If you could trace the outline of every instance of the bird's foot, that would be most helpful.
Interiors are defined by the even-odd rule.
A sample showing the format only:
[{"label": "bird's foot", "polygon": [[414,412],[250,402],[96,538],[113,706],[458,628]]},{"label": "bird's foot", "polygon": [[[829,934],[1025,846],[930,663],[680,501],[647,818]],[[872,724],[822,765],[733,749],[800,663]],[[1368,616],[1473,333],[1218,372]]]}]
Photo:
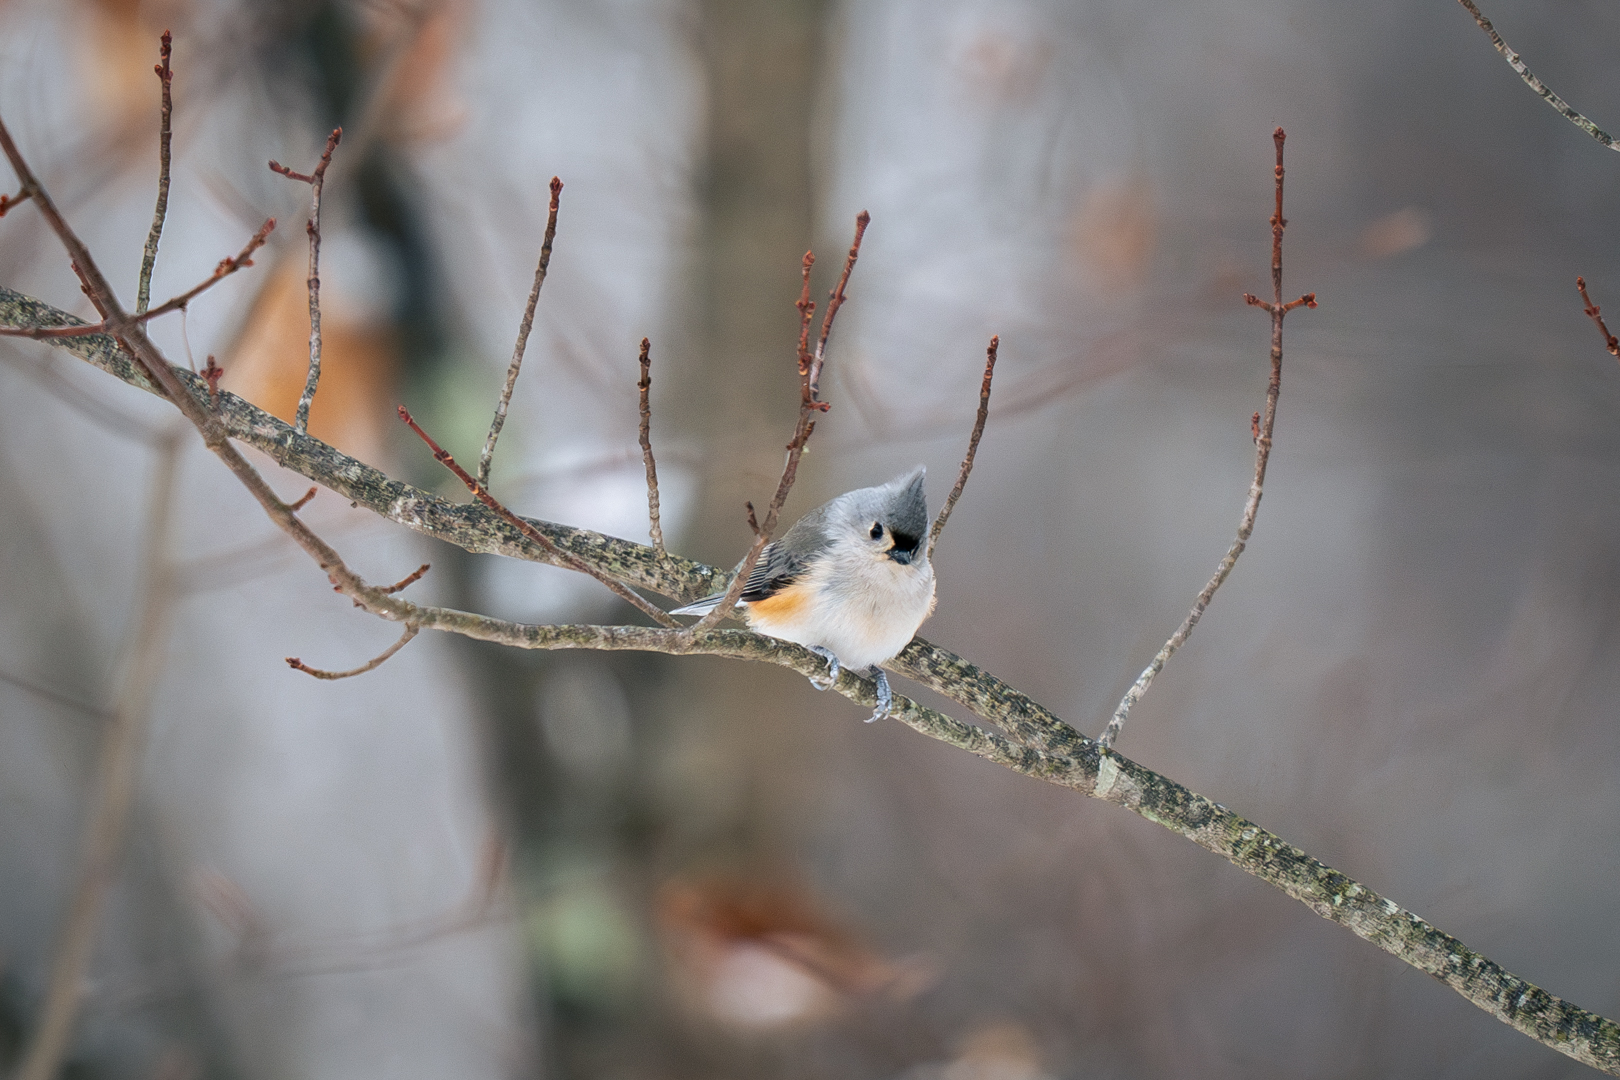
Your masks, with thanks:
[{"label": "bird's foot", "polygon": [[810,675],[809,680],[814,688],[820,691],[824,691],[831,688],[838,680],[841,670],[841,665],[836,655],[826,648],[819,646],[808,646],[808,650],[826,660],[828,664],[828,675],[820,678]]},{"label": "bird's foot", "polygon": [[874,679],[876,685],[877,701],[876,708],[872,716],[867,719],[866,723],[872,723],[892,715],[893,701],[893,694],[885,674],[878,666],[874,665],[868,669],[868,675]]}]

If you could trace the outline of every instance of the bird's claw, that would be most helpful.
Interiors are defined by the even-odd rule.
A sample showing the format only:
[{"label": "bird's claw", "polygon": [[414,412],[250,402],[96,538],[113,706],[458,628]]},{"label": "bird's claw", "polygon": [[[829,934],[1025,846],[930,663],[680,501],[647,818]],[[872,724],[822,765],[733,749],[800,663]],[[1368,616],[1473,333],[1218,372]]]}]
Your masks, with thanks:
[{"label": "bird's claw", "polygon": [[877,704],[873,715],[866,720],[867,723],[872,723],[892,715],[893,701],[893,694],[885,674],[881,669],[874,665],[868,671],[876,683]]},{"label": "bird's claw", "polygon": [[821,692],[831,688],[838,680],[841,670],[841,665],[836,655],[826,648],[819,646],[808,646],[809,651],[826,660],[828,665],[828,674],[824,677],[808,676],[809,680],[814,688]]}]

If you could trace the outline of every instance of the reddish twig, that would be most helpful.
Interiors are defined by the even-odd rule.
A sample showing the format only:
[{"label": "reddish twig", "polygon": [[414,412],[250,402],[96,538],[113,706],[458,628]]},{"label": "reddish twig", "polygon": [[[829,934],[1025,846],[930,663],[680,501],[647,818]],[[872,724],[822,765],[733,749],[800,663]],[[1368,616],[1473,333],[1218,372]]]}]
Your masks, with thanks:
[{"label": "reddish twig", "polygon": [[[294,502],[288,505],[289,511],[295,512],[301,509],[316,497],[319,488],[313,485],[304,495]],[[397,590],[384,589],[385,592]]]},{"label": "reddish twig", "polygon": [[750,520],[755,532],[754,542],[717,606],[687,629],[688,635],[711,629],[731,613],[764,550],[774,534],[782,508],[793,485],[804,448],[815,428],[815,417],[829,408],[829,404],[818,399],[818,383],[824,360],[825,348],[835,317],[844,300],[844,290],[856,261],[870,216],[864,209],[857,217],[855,234],[842,272],[831,294],[815,353],[808,353],[809,322],[815,306],[809,298],[809,278],[814,259],[808,252],[802,262],[802,291],[796,305],[801,315],[801,329],[797,356],[801,385],[801,403],[794,433],[786,448],[787,456],[778,486],[762,522]]},{"label": "reddish twig", "polygon": [[822,325],[813,361],[809,388],[813,396],[819,395],[819,380],[824,361],[826,347],[835,317],[846,299],[844,291],[856,261],[865,231],[870,221],[870,215],[864,210],[857,215],[855,235],[836,285],[830,292],[828,305],[823,317]]},{"label": "reddish twig", "polygon": [[337,127],[330,133],[318,165],[309,175],[298,173],[271,160],[268,167],[289,178],[308,183],[312,189],[311,215],[306,224],[310,245],[307,283],[309,298],[310,335],[309,340],[309,364],[305,385],[296,408],[294,427],[301,434],[307,431],[309,413],[320,377],[322,349],[321,314],[319,298],[320,217],[324,178],[342,134],[342,127]]},{"label": "reddish twig", "polygon": [[285,657],[287,665],[321,680],[336,680],[357,676],[374,670],[394,655],[419,633],[420,628],[412,623],[407,623],[401,637],[381,654],[359,667],[345,671],[335,672],[314,668],[305,664],[298,657]]},{"label": "reddish twig", "polygon": [[660,517],[660,500],[656,466],[650,438],[650,339],[644,337],[641,342],[639,359],[640,377],[638,383],[640,416],[639,437],[645,468],[648,497],[649,531],[655,550],[661,558],[666,552]]},{"label": "reddish twig", "polygon": [[136,315],[143,314],[148,310],[150,298],[150,282],[165,221],[170,184],[171,168],[172,71],[170,62],[172,53],[172,34],[166,29],[161,36],[160,63],[153,68],[161,83],[160,166],[157,198],[153,221],[145,246],[138,284]]},{"label": "reddish twig", "polygon": [[988,346],[986,363],[981,386],[979,406],[966,453],[960,467],[956,482],[931,529],[927,549],[927,557],[931,559],[938,539],[948,519],[963,491],[974,462],[976,452],[986,424],[994,371],[999,350],[999,336],[993,336]]},{"label": "reddish twig", "polygon": [[32,197],[32,191],[25,187],[15,195],[8,195],[0,194],[0,218],[4,217],[7,212]]},{"label": "reddish twig", "polygon": [[1610,333],[1601,315],[1600,308],[1591,301],[1583,277],[1577,277],[1577,288],[1585,305],[1584,313],[1593,320],[1604,340],[1608,352],[1613,355],[1620,356],[1620,340]]},{"label": "reddish twig", "polygon": [[379,591],[386,594],[393,594],[399,592],[420,579],[430,570],[431,564],[425,563],[410,574],[393,585],[381,588]]},{"label": "reddish twig", "polygon": [[492,496],[482,484],[460,466],[449,452],[443,449],[419,426],[406,408],[401,404],[396,408],[400,417],[430,448],[435,459],[443,464],[463,482],[478,500],[502,517],[505,521],[569,568],[586,574],[601,582],[613,592],[667,628],[679,626],[669,615],[621,583],[609,577],[580,558],[559,548],[547,537]]},{"label": "reddish twig", "polygon": [[1283,215],[1284,166],[1283,159],[1285,132],[1279,127],[1273,133],[1276,153],[1275,178],[1275,210],[1271,219],[1273,300],[1267,302],[1245,292],[1245,302],[1265,310],[1271,315],[1271,371],[1263,413],[1251,424],[1257,451],[1254,474],[1235,538],[1213,576],[1198,595],[1189,614],[1127,692],[1098,740],[1104,748],[1110,748],[1117,738],[1132,707],[1142,697],[1167,660],[1187,639],[1214,595],[1230,573],[1252,533],[1262,493],[1272,440],[1280,385],[1282,354],[1282,328],[1285,315],[1298,306],[1317,307],[1314,292],[1285,303],[1282,298],[1282,241],[1287,222]]},{"label": "reddish twig", "polygon": [[73,265],[81,280],[81,289],[97,304],[102,322],[50,328],[0,327],[0,335],[46,339],[67,338],[109,333],[118,336],[129,328],[174,311],[185,309],[197,296],[230,275],[253,264],[252,255],[265,244],[277,221],[269,217],[236,256],[222,259],[210,276],[192,289],[169,300],[157,307],[135,315],[122,315],[113,319],[104,308],[76,259]]},{"label": "reddish twig", "polygon": [[36,179],[4,124],[0,121],[0,147],[66,251],[87,295],[109,325],[116,328],[116,341],[133,356],[136,365],[197,429],[205,445],[224,463],[260,505],[269,518],[315,560],[334,585],[370,613],[402,623],[418,625],[424,610],[373,588],[349,568],[335,549],[307,527],[232,444],[224,421],[197,398],[146,335],[139,321],[122,311],[115,293],[89,252]]},{"label": "reddish twig", "polygon": [[201,374],[209,388],[211,404],[214,408],[218,409],[219,382],[224,373],[224,369],[216,364],[214,355],[210,354],[207,358],[207,365]]},{"label": "reddish twig", "polygon": [[561,192],[564,184],[555,175],[550,182],[550,198],[547,223],[533,282],[515,344],[507,375],[480,458],[477,477],[479,484],[487,488],[496,443],[504,423],[512,394],[519,374],[531,330],[539,296],[548,271],[555,236]]}]

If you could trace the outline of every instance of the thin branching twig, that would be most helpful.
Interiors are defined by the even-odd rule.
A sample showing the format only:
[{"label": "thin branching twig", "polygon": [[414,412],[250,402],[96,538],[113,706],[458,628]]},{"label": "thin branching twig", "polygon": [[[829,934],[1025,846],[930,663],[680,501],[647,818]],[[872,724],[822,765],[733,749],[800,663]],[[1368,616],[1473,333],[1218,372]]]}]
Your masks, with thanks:
[{"label": "thin branching twig", "polygon": [[478,483],[487,489],[497,440],[504,424],[531,331],[538,300],[548,271],[556,230],[560,200],[560,193],[564,185],[555,175],[550,182],[550,198],[547,222],[533,282],[522,319],[506,378],[480,458],[477,473]]},{"label": "thin branching twig", "polygon": [[307,282],[310,326],[309,347],[309,362],[305,385],[296,408],[294,428],[301,433],[307,430],[310,409],[317,389],[321,371],[322,351],[319,262],[321,238],[320,217],[325,174],[342,135],[342,127],[331,131],[319,162],[310,174],[302,174],[271,160],[268,168],[289,178],[309,184],[312,190],[311,214],[306,226],[310,244]]},{"label": "thin branching twig", "polygon": [[650,339],[644,337],[641,342],[639,358],[640,378],[638,382],[640,418],[639,437],[645,468],[648,499],[649,533],[654,548],[662,557],[666,552],[660,516],[660,499],[656,465],[650,438],[651,409],[650,404]]},{"label": "thin branching twig", "polygon": [[[102,273],[36,181],[0,123],[0,144],[61,242],[101,316],[128,332],[62,339],[55,343],[133,385],[168,398],[198,428],[206,444],[245,485],[269,517],[321,566],[336,587],[368,612],[395,621],[521,648],[652,651],[674,655],[713,655],[775,664],[809,675],[825,674],[825,661],[796,645],[741,630],[694,631],[640,626],[528,626],[450,609],[411,604],[366,584],[281,501],[230,443],[235,439],[262,449],[280,463],[398,523],[476,551],[499,552],[561,565],[582,558],[607,575],[687,601],[706,595],[725,573],[639,545],[562,525],[531,521],[522,531],[481,503],[456,505],[389,478],[224,391],[213,409],[201,377],[167,363],[138,325],[130,326]],[[1446,985],[1516,1030],[1583,1063],[1620,1076],[1620,1026],[1531,985],[1402,908],[1226,808],[1087,739],[1026,696],[961,658],[917,638],[890,665],[1023,739],[1023,744],[895,695],[893,716],[921,733],[1029,776],[1122,806],[1197,843]],[[74,316],[0,287],[0,323],[16,326],[74,326]],[[835,685],[839,693],[870,706],[876,699],[874,683],[845,671]],[[1285,312],[1308,298],[1286,304],[1258,304]]]},{"label": "thin branching twig", "polygon": [[357,676],[375,670],[399,651],[420,632],[420,627],[407,621],[402,636],[380,654],[357,668],[336,672],[315,668],[305,664],[298,657],[286,657],[286,663],[292,668],[322,680],[338,680]]},{"label": "thin branching twig", "polygon": [[1134,705],[1139,701],[1169,658],[1187,640],[1214,595],[1234,567],[1253,530],[1260,502],[1271,447],[1280,383],[1282,355],[1282,328],[1284,316],[1298,306],[1316,307],[1314,292],[1285,303],[1282,299],[1282,239],[1287,222],[1283,216],[1284,152],[1285,132],[1280,126],[1273,134],[1276,152],[1275,179],[1275,210],[1272,219],[1272,278],[1274,301],[1265,301],[1245,292],[1245,301],[1271,314],[1271,373],[1263,412],[1254,424],[1256,455],[1254,475],[1234,541],[1209,581],[1198,595],[1188,615],[1127,692],[1097,742],[1105,749],[1112,747]]},{"label": "thin branching twig", "polygon": [[138,284],[136,315],[144,314],[150,305],[150,283],[166,216],[171,174],[172,98],[172,33],[166,29],[161,36],[160,63],[153,68],[161,83],[160,166],[156,204],[153,220],[145,246]]},{"label": "thin branching twig", "polygon": [[1603,145],[1613,150],[1620,151],[1615,139],[1589,119],[1574,109],[1530,71],[1516,52],[1510,48],[1495,29],[1491,22],[1471,0],[1459,0],[1460,4],[1470,13],[1476,22],[1489,36],[1493,45],[1525,83],[1565,118]]},{"label": "thin branching twig", "polygon": [[410,585],[421,579],[431,568],[431,564],[424,563],[411,573],[393,585],[380,588],[380,592],[386,594],[392,594],[400,592]]},{"label": "thin branching twig", "polygon": [[979,406],[966,453],[961,463],[957,479],[930,531],[926,556],[931,559],[939,537],[964,489],[972,469],[978,446],[986,424],[994,371],[999,349],[999,336],[993,336],[988,346],[986,363],[981,385]]},{"label": "thin branching twig", "polygon": [[813,253],[807,252],[802,262],[802,288],[797,307],[801,315],[801,328],[798,346],[798,368],[800,379],[800,408],[793,435],[786,447],[787,456],[778,486],[762,521],[757,520],[750,505],[749,522],[756,535],[754,542],[717,606],[688,629],[693,633],[712,629],[732,612],[764,550],[774,535],[781,510],[796,479],[797,469],[805,447],[815,428],[815,418],[831,407],[819,398],[819,378],[824,362],[826,345],[837,313],[845,298],[844,291],[855,264],[870,216],[864,209],[857,215],[855,234],[840,276],[830,294],[815,352],[808,350],[809,330],[815,306],[810,297],[810,275],[814,260]]},{"label": "thin branching twig", "polygon": [[4,217],[7,212],[32,197],[32,191],[25,186],[15,195],[0,194],[0,218]]},{"label": "thin branching twig", "polygon": [[143,323],[177,310],[183,310],[199,295],[227,277],[244,268],[254,265],[253,254],[264,245],[276,225],[276,219],[269,217],[236,256],[222,259],[210,276],[196,286],[156,307],[134,315],[124,315],[116,319],[104,316],[101,322],[58,327],[0,327],[0,335],[24,337],[42,340],[83,336],[100,333],[119,333],[125,328]]},{"label": "thin branching twig", "polygon": [[537,543],[552,550],[566,565],[598,580],[613,592],[662,625],[669,627],[678,625],[669,615],[621,583],[606,575],[585,561],[556,547],[551,540],[509,509],[458,464],[450,453],[442,448],[420,426],[404,406],[400,405],[396,409],[402,421],[427,444],[436,460],[443,464],[464,483],[475,497],[503,518],[508,524],[522,532]]}]

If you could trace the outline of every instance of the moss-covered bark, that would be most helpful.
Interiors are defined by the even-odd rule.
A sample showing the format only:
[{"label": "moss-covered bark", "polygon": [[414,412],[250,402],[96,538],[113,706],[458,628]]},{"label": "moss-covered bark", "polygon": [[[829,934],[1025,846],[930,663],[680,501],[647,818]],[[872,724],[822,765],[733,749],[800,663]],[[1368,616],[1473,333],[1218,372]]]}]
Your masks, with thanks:
[{"label": "moss-covered bark", "polygon": [[[1010,769],[1120,805],[1199,844],[1407,963],[1438,978],[1474,1004],[1531,1037],[1593,1067],[1620,1076],[1620,1025],[1563,1001],[1510,973],[1449,935],[1237,814],[1090,740],[1033,700],[950,651],[917,638],[887,666],[956,701],[1013,737],[1007,737],[896,696],[895,718],[913,729]],[[231,438],[266,453],[282,465],[405,527],[473,551],[555,563],[555,558],[479,503],[456,504],[397,480],[306,435],[233,394],[220,393],[217,412]],[[742,630],[720,629],[691,634],[656,627],[519,624],[390,598],[384,617],[521,648],[623,650],[715,655],[778,664],[808,675],[824,673],[824,662],[800,647]],[[718,591],[730,581],[728,572],[589,531],[536,520],[531,523],[560,547],[625,583],[685,602]],[[143,371],[105,334],[50,341],[134,386],[161,394]],[[46,327],[82,324],[78,319],[39,301],[0,287],[0,325]],[[873,683],[845,671],[834,688],[866,706],[877,702]],[[206,395],[206,384],[192,372],[171,368],[198,396]]]}]

